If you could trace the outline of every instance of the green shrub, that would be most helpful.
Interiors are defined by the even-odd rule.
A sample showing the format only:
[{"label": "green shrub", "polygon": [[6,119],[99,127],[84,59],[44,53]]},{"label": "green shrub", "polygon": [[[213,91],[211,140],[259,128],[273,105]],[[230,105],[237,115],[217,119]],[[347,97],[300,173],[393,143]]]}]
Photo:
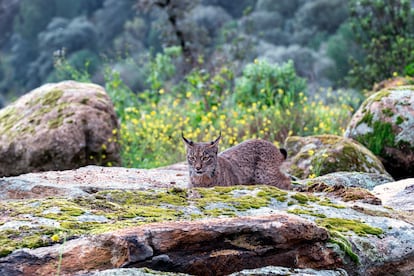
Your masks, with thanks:
[{"label": "green shrub", "polygon": [[247,65],[246,66],[241,77],[236,80],[234,96],[235,102],[244,106],[249,106],[256,102],[260,106],[264,105],[271,106],[275,105],[281,108],[288,108],[292,103],[295,104],[299,103],[299,93],[305,91],[306,87],[306,83],[305,79],[297,77],[292,60],[282,65],[270,64],[268,62],[264,61],[255,60],[255,62]]},{"label": "green shrub", "polygon": [[370,89],[373,84],[388,78],[396,74],[400,75],[404,73],[404,68],[414,60],[414,32],[412,19],[414,14],[409,0],[366,0],[362,1],[352,0],[350,3],[350,21],[358,43],[365,51],[365,56],[362,63],[355,59],[351,60],[352,68],[349,73],[348,79],[351,86],[358,88],[363,88]]}]

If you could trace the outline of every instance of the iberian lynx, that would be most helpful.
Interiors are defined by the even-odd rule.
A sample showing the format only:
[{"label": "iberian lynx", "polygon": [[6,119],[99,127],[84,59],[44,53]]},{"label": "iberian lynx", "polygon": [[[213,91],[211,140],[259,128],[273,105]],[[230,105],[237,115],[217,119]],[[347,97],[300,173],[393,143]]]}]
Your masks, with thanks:
[{"label": "iberian lynx", "polygon": [[190,184],[195,187],[227,186],[236,185],[264,184],[272,185],[284,189],[290,189],[291,185],[290,178],[280,171],[280,167],[282,163],[286,158],[287,154],[284,149],[279,149],[270,142],[265,140],[258,139],[248,140],[226,150],[218,154],[218,145],[221,135],[212,142],[194,142],[186,138],[182,135],[183,140],[186,145],[187,151],[187,159],[189,167],[190,180]]}]

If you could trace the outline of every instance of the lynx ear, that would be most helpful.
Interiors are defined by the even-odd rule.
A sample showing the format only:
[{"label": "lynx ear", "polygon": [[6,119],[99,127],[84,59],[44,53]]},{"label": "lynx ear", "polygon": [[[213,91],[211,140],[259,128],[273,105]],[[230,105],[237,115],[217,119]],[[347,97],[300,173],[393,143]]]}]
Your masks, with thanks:
[{"label": "lynx ear", "polygon": [[190,140],[189,141],[186,137],[185,139],[184,135],[182,131],[182,138],[186,145],[190,147],[192,147],[194,144],[194,142]]},{"label": "lynx ear", "polygon": [[210,147],[217,146],[221,138],[221,130],[219,136],[219,137],[215,139],[217,140],[215,140],[210,143]]},{"label": "lynx ear", "polygon": [[287,153],[286,149],[282,148],[279,149],[279,150],[283,156],[284,158],[285,161],[287,158]]}]

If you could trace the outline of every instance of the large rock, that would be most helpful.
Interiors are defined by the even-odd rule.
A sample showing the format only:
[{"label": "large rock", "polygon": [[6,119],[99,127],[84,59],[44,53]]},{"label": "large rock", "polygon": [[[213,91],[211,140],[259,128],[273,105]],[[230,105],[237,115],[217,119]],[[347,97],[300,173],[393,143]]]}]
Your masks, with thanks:
[{"label": "large rock", "polygon": [[366,99],[352,118],[345,132],[345,136],[357,140],[368,148],[381,159],[386,169],[394,178],[399,179],[414,176],[414,86],[399,86],[397,87],[385,88]]},{"label": "large rock", "polygon": [[322,182],[330,186],[336,186],[340,185],[346,187],[361,188],[369,190],[373,190],[376,186],[392,182],[394,181],[392,177],[385,174],[372,173],[352,172],[347,172],[343,171],[331,173],[321,176],[314,178],[299,181],[307,186]]},{"label": "large rock", "polygon": [[[305,275],[309,276],[313,275],[320,276],[347,276],[348,274],[345,270],[341,269],[327,270],[305,269],[281,267],[271,266],[266,266],[266,267],[255,269],[248,269],[233,273],[228,276],[251,276],[255,275],[266,276],[301,276]],[[146,268],[122,268],[118,269],[110,269],[92,273],[85,274],[81,276],[156,276],[190,276],[189,274],[168,272],[164,272],[153,270]]]},{"label": "large rock", "polygon": [[[414,220],[402,209],[398,211],[380,205],[371,193],[371,204],[366,203],[370,192],[359,188],[350,197],[353,187],[329,189],[329,183],[339,183],[343,180],[326,183],[321,179],[305,192],[285,191],[272,187],[260,185],[187,189],[187,175],[180,167],[146,170],[90,166],[76,170],[34,173],[1,179],[0,193],[13,195],[13,201],[6,197],[0,200],[0,275],[83,275],[93,271],[124,267],[149,267],[153,269],[202,275],[223,275],[244,269],[270,266],[286,266],[291,273],[296,268],[323,270],[341,268],[351,275],[410,275],[414,273],[414,249],[411,244],[414,237]],[[55,188],[55,193],[36,194],[49,187]],[[10,193],[13,189],[17,191],[19,186],[22,193]]]},{"label": "large rock", "polygon": [[118,122],[110,99],[101,86],[71,81],[64,82],[44,85],[23,96],[16,101],[0,111],[0,176],[10,176],[35,171],[58,170],[71,169],[90,164],[115,165],[120,164],[119,146],[116,141],[118,130]]},{"label": "large rock", "polygon": [[414,220],[414,179],[412,178],[388,183],[376,186],[373,190],[373,194],[379,198],[380,198],[383,204],[391,207],[397,210],[402,210],[411,213],[413,222]]},{"label": "large rock", "polygon": [[288,153],[288,172],[294,176],[302,179],[310,177],[316,177],[330,173],[343,171],[352,172],[362,172],[388,175],[379,159],[362,145],[352,140],[338,136],[332,135],[318,135],[305,137],[292,136],[287,138],[284,145]]},{"label": "large rock", "polygon": [[43,198],[51,196],[71,198],[82,196],[86,196],[99,190],[116,189],[142,190],[147,189],[172,188],[173,187],[183,189],[188,188],[188,172],[187,165],[180,164],[176,167],[171,166],[164,168],[146,170],[142,169],[113,167],[103,167],[91,165],[70,171],[53,171],[38,173],[31,173],[5,178],[0,178],[0,200],[32,199],[39,198]]},{"label": "large rock", "polygon": [[79,268],[88,269],[105,269],[113,267],[148,267],[158,270],[184,272],[196,275],[224,275],[247,268],[251,268],[272,265],[293,266],[314,268],[322,266],[335,266],[341,263],[334,251],[326,247],[326,242],[329,237],[328,231],[309,221],[295,216],[284,214],[276,214],[269,216],[264,216],[214,219],[188,222],[159,223],[136,227],[88,238],[79,239],[66,242],[63,248],[59,245],[55,245],[47,251],[41,248],[29,251],[25,250],[17,251],[10,256],[0,261],[4,271],[15,271],[20,269],[32,273],[29,275],[53,275],[62,255],[61,274],[72,274],[79,272]]},{"label": "large rock", "polygon": [[304,269],[292,268],[270,266],[257,269],[248,269],[228,275],[229,276],[254,276],[258,275],[263,276],[305,276],[313,276],[311,275],[320,276],[348,276],[348,274],[344,269],[326,270]]}]

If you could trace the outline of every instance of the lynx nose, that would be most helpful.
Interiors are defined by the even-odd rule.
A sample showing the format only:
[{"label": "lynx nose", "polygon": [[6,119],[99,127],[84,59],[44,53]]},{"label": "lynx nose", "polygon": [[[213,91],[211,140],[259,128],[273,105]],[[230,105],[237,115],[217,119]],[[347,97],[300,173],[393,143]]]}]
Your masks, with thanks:
[{"label": "lynx nose", "polygon": [[201,172],[202,167],[201,164],[195,164],[195,168],[197,172]]}]

